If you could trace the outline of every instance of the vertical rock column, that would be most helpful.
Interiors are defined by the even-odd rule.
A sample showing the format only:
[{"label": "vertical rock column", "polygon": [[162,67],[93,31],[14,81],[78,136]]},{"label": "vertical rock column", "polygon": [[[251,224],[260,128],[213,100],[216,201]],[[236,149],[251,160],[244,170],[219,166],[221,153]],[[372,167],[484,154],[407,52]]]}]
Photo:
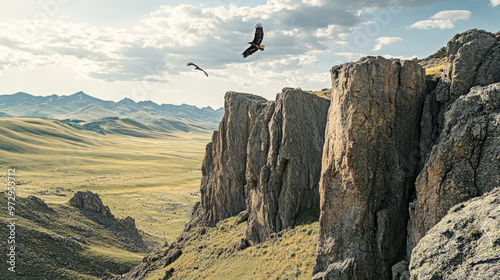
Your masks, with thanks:
[{"label": "vertical rock column", "polygon": [[268,100],[261,97],[249,94],[232,92],[227,92],[225,98],[225,114],[219,126],[219,130],[213,133],[212,140],[206,147],[205,157],[202,164],[201,199],[201,208],[200,208],[202,219],[207,225],[214,225],[220,220],[233,216],[246,209],[245,201],[246,197],[244,187],[246,184],[245,174],[246,170],[247,148],[247,143],[255,118],[260,113],[256,111]]},{"label": "vertical rock column", "polygon": [[333,67],[331,71],[332,79],[332,95],[325,135],[320,184],[321,210],[319,235],[317,253],[313,279],[389,279],[391,266],[405,255],[407,208],[415,174],[416,160],[418,153],[418,132],[422,99],[425,89],[425,70],[414,61],[389,60],[381,57],[367,57],[357,62]]},{"label": "vertical rock column", "polygon": [[327,114],[330,101],[298,89],[284,88],[281,94],[277,94],[276,101],[268,105],[257,118],[248,143],[247,184],[249,220],[245,236],[253,243],[263,242],[271,233],[295,226],[297,216],[304,210],[312,208],[319,209],[319,184],[321,165],[321,160]]}]

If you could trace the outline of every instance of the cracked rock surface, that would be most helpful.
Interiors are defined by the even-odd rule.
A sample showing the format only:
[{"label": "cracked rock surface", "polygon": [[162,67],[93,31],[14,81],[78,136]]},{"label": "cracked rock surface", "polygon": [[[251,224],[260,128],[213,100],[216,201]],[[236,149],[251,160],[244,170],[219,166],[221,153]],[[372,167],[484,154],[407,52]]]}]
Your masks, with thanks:
[{"label": "cracked rock surface", "polygon": [[500,279],[500,189],[496,189],[489,193],[453,207],[449,212],[436,226],[432,228],[413,250],[410,266],[411,280],[438,279]]}]

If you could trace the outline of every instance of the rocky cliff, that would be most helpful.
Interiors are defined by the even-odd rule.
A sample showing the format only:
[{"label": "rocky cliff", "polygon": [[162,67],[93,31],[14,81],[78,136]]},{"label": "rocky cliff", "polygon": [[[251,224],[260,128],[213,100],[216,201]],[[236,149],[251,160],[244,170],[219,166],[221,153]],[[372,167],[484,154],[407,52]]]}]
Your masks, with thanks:
[{"label": "rocky cliff", "polygon": [[321,160],[327,114],[330,102],[317,96],[298,89],[285,88],[276,98],[275,102],[271,103],[262,110],[256,120],[248,142],[248,153],[246,177],[247,181],[247,207],[249,214],[249,220],[246,232],[247,238],[254,243],[262,242],[272,233],[294,226],[298,215],[306,209],[315,209],[319,212],[319,182],[321,166]]},{"label": "rocky cliff", "polygon": [[[312,279],[398,279],[435,279],[428,268],[434,267],[443,273],[435,276],[450,279],[458,275],[476,276],[497,274],[500,251],[491,249],[487,256],[477,251],[485,248],[480,236],[498,233],[498,227],[489,227],[484,221],[494,216],[497,199],[484,198],[491,204],[471,202],[469,212],[476,208],[478,215],[450,219],[448,224],[438,224],[452,206],[486,193],[500,186],[500,35],[478,30],[470,30],[454,37],[446,47],[426,60],[404,61],[379,57],[365,57],[356,62],[336,66],[331,69],[332,87],[330,101],[298,89],[285,88],[272,102],[250,94],[227,92],[225,99],[225,115],[207,148],[202,168],[201,203],[195,206],[192,220],[186,227],[185,232],[200,224],[215,226],[218,221],[239,214],[238,222],[249,220],[239,250],[280,235],[275,233],[297,225],[298,217],[310,209],[320,208],[320,228]],[[143,264],[125,279],[139,279],[152,270],[169,265],[182,253],[184,234],[169,248],[146,258]],[[430,81],[421,65],[426,61],[434,64],[446,61],[441,79]],[[478,231],[463,243],[469,222]],[[452,248],[459,240],[463,246]],[[436,247],[444,257],[435,254]],[[497,246],[497,239],[488,248]],[[462,275],[455,271],[468,271]]]},{"label": "rocky cliff", "polygon": [[247,238],[255,243],[262,241],[272,233],[294,225],[296,217],[301,210],[313,208],[319,209],[319,196],[318,187],[320,172],[320,161],[324,138],[324,131],[329,101],[298,89],[286,88],[277,96],[275,101],[268,101],[260,97],[244,93],[228,92],[225,98],[225,114],[218,131],[214,132],[211,143],[207,145],[205,158],[202,167],[203,175],[201,187],[202,199],[200,211],[206,224],[213,225],[221,220],[235,215],[245,210],[249,213],[248,218]]},{"label": "rocky cliff", "polygon": [[447,62],[440,80],[435,89],[426,96],[421,125],[422,135],[420,141],[422,169],[416,180],[415,185],[417,198],[410,205],[410,215],[408,243],[408,260],[412,249],[432,226],[436,224],[446,214],[447,210],[455,204],[485,193],[498,185],[499,158],[495,156],[499,149],[498,134],[498,103],[497,86],[480,89],[471,87],[487,85],[500,82],[500,32],[494,34],[479,30],[471,30],[455,36],[446,46]]},{"label": "rocky cliff", "polygon": [[500,86],[499,83],[484,87],[476,87],[453,103],[450,109],[446,114],[444,120],[444,127],[437,144],[433,148],[428,160],[415,183],[418,198],[410,204],[410,208],[412,231],[411,242],[416,245],[428,230],[438,223],[450,208],[454,205],[490,191],[494,188],[500,186]]},{"label": "rocky cliff", "polygon": [[416,61],[389,60],[382,57],[369,57],[356,62],[333,67],[331,71],[332,79],[332,103],[329,112],[323,154],[320,187],[321,205],[320,232],[314,279],[389,279],[392,264],[404,255],[406,238],[407,207],[416,165],[414,161],[418,151],[418,141],[419,113],[425,89],[425,71]]},{"label": "rocky cliff", "polygon": [[219,126],[219,130],[213,133],[212,140],[206,147],[206,153],[202,164],[201,199],[201,205],[200,210],[202,213],[204,222],[209,225],[214,225],[221,220],[236,215],[247,208],[245,202],[246,196],[245,191],[246,179],[247,149],[248,139],[254,125],[259,110],[265,107],[267,100],[261,97],[249,94],[232,92],[228,92],[225,97],[225,114]]},{"label": "rocky cliff", "polygon": [[423,111],[423,115],[421,123],[422,136],[420,142],[421,156],[424,164],[433,146],[435,144],[444,126],[444,113],[450,109],[451,104],[461,96],[469,92],[470,88],[474,86],[485,86],[500,81],[500,33],[493,34],[482,30],[473,29],[454,36],[448,43],[446,47],[446,63],[439,81],[435,89],[427,95]]}]

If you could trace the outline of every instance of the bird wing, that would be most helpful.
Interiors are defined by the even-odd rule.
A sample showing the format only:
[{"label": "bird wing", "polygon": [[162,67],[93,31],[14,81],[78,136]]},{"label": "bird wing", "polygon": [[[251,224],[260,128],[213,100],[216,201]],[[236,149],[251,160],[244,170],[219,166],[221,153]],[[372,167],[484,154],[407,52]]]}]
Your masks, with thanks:
[{"label": "bird wing", "polygon": [[245,58],[256,52],[258,49],[258,48],[254,46],[251,46],[247,48],[242,54],[244,58]]},{"label": "bird wing", "polygon": [[262,24],[258,23],[255,28],[256,28],[254,37],[253,42],[254,43],[258,45],[260,45],[262,43],[264,35]]},{"label": "bird wing", "polygon": [[200,68],[199,70],[203,71],[207,77],[209,76],[206,72],[205,70],[204,72],[204,70]]},{"label": "bird wing", "polygon": [[198,68],[199,67],[195,64],[191,62],[190,62],[186,65],[189,66],[194,66]]}]

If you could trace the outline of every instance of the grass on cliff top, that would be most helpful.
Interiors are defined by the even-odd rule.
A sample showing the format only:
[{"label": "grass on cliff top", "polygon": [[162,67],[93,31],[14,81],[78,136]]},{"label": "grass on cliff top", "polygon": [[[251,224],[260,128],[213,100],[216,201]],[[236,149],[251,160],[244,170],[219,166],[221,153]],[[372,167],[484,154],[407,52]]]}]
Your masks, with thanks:
[{"label": "grass on cliff top", "polygon": [[443,71],[445,65],[444,64],[440,64],[442,65],[433,66],[429,68],[425,68],[426,72],[426,77],[430,79],[435,81],[439,79],[440,78]]},{"label": "grass on cliff top", "polygon": [[310,90],[306,91],[312,94],[314,94],[322,98],[330,100],[331,96],[331,88],[323,88],[325,89],[314,91]]},{"label": "grass on cliff top", "polygon": [[165,268],[154,271],[148,275],[146,279],[154,280],[161,279],[170,268],[174,268],[173,279],[287,279],[311,279],[319,229],[319,222],[308,223],[300,225],[293,229],[283,231],[281,237],[270,239],[263,243],[238,252],[234,247],[243,237],[247,223],[235,224],[236,218],[232,217],[218,223],[217,227],[207,229],[205,234],[200,234],[199,228],[191,229],[190,236],[182,250],[182,254],[176,261]]},{"label": "grass on cliff top", "polygon": [[[35,195],[48,203],[65,205],[76,191],[89,190],[99,194],[104,204],[108,206],[115,217],[122,218],[129,216],[135,218],[138,229],[150,234],[159,242],[172,241],[182,232],[184,225],[189,219],[189,213],[194,203],[200,199],[199,188],[201,177],[201,165],[206,145],[210,140],[210,133],[183,133],[157,134],[153,138],[139,127],[134,128],[133,136],[114,134],[101,135],[91,131],[80,131],[57,121],[35,118],[0,118],[0,180],[6,181],[7,168],[16,167],[17,196],[24,197]],[[148,137],[136,137],[143,134]]]}]

